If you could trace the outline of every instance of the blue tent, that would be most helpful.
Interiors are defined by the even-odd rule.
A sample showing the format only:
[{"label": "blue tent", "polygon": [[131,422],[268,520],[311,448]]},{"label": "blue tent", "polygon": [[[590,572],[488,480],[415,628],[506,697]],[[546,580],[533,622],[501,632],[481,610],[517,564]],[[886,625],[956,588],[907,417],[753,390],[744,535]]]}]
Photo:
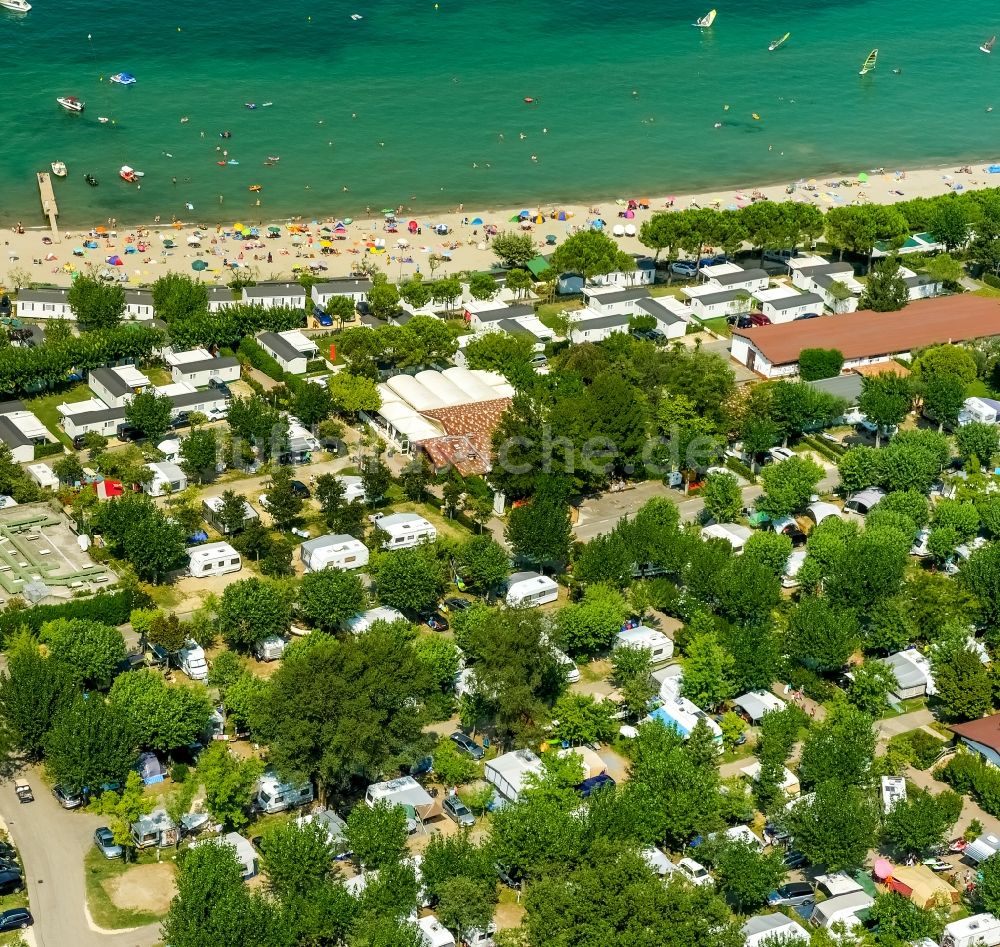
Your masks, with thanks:
[{"label": "blue tent", "polygon": [[478,217],[472,219],[471,224],[476,226],[484,224],[482,218]]},{"label": "blue tent", "polygon": [[601,231],[605,225],[604,221],[598,218],[599,219],[594,219],[591,223],[591,228],[597,231]]}]

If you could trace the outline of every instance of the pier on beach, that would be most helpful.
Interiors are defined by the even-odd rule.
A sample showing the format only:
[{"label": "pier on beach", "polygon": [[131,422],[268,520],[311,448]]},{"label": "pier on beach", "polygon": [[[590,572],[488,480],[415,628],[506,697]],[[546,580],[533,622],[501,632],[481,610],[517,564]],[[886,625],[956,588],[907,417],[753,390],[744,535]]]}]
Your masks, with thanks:
[{"label": "pier on beach", "polygon": [[54,239],[58,239],[59,235],[57,218],[59,211],[51,181],[51,175],[47,172],[37,172],[36,176],[43,210],[49,222]]}]

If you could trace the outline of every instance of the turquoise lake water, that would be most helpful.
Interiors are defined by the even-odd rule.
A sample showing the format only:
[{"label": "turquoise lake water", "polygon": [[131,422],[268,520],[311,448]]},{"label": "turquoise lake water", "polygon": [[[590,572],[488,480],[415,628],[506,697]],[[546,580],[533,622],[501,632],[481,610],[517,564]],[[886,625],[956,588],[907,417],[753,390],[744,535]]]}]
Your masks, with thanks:
[{"label": "turquoise lake water", "polygon": [[[61,158],[71,174],[55,184],[63,226],[115,218],[128,222],[171,216],[208,221],[334,213],[353,216],[402,203],[419,210],[495,207],[791,180],[802,175],[1000,158],[1000,50],[988,57],[977,46],[1000,28],[1000,11],[980,0],[964,3],[960,19],[938,0],[845,0],[835,3],[718,0],[719,15],[711,31],[691,27],[711,4],[673,0],[597,3],[590,0],[479,0],[374,0],[195,2],[107,6],[88,0],[37,0],[26,17],[0,10],[2,133],[0,140],[0,220],[42,224],[34,172]],[[82,116],[60,110],[54,98],[70,93],[87,102]],[[145,171],[141,190],[117,180],[122,163]],[[866,78],[856,74],[871,47],[881,48],[878,69]],[[129,70],[139,81],[129,88],[108,83],[107,76]],[[768,53],[767,43],[787,30],[793,35],[784,48]],[[240,165],[218,167],[221,145]],[[84,184],[85,171],[100,179],[97,189]],[[260,208],[248,186],[262,185]]]}]

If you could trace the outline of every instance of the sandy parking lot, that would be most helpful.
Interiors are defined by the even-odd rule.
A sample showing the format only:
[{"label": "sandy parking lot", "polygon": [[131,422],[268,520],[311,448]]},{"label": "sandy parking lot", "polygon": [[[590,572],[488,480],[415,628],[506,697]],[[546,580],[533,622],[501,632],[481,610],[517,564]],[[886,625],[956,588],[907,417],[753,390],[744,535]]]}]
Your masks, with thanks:
[{"label": "sandy parking lot", "polygon": [[175,868],[171,861],[152,864],[134,865],[122,874],[102,882],[105,890],[112,901],[119,909],[164,914],[168,911],[172,899],[176,893]]}]

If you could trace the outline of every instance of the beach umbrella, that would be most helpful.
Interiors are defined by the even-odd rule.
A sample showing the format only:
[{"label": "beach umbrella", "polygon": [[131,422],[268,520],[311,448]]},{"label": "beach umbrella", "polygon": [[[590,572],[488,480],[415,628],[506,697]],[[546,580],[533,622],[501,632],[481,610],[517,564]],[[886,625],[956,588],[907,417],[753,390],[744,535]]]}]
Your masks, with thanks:
[{"label": "beach umbrella", "polygon": [[471,220],[471,225],[478,226],[483,224],[483,219],[480,217],[476,217]]},{"label": "beach umbrella", "polygon": [[273,225],[267,228],[269,233],[273,233],[276,234],[280,233],[280,227]]},{"label": "beach umbrella", "polygon": [[539,214],[534,217],[534,223],[541,224],[545,222],[544,215]]},{"label": "beach umbrella", "polygon": [[332,242],[328,240],[321,240],[320,243],[320,249],[332,248]]},{"label": "beach umbrella", "polygon": [[527,230],[531,230],[532,224],[530,220],[524,219],[526,220],[521,220],[521,228]]},{"label": "beach umbrella", "polygon": [[880,881],[892,875],[893,866],[891,862],[884,858],[877,858],[874,863],[873,870],[875,875]]},{"label": "beach umbrella", "polygon": [[95,241],[88,241],[84,243],[84,247],[88,249],[96,249],[100,245]]},{"label": "beach umbrella", "polygon": [[76,256],[82,256],[84,253],[84,249],[81,247],[75,247],[72,252]]},{"label": "beach umbrella", "polygon": [[[171,239],[164,239],[163,244],[164,248],[168,249],[172,249],[176,246],[175,242]],[[96,247],[96,244],[93,245]]]},{"label": "beach umbrella", "polygon": [[107,229],[103,226],[99,226],[95,228],[95,232],[99,234],[105,234],[107,233]]},{"label": "beach umbrella", "polygon": [[383,208],[381,213],[385,215],[394,215],[394,208]]},{"label": "beach umbrella", "polygon": [[602,230],[604,226],[604,221],[598,218],[599,219],[594,219],[591,223],[591,228],[598,231]]},{"label": "beach umbrella", "polygon": [[634,237],[636,234],[636,228],[634,224],[629,224],[625,226],[625,235],[629,237]]},{"label": "beach umbrella", "polygon": [[343,224],[349,225],[353,223],[353,219],[349,217],[345,217],[343,220]]},{"label": "beach umbrella", "polygon": [[292,245],[301,245],[302,241],[302,237],[299,235],[295,235],[292,239]]},{"label": "beach umbrella", "polygon": [[865,184],[868,180],[868,174],[864,172],[860,172],[857,176],[858,181]]},{"label": "beach umbrella", "polygon": [[614,237],[620,237],[624,236],[624,226],[619,224],[614,226],[612,232]]},{"label": "beach umbrella", "polygon": [[625,218],[628,219],[634,219],[636,213],[632,210],[627,210],[625,213]]},{"label": "beach umbrella", "polygon": [[237,222],[233,224],[233,229],[236,231],[241,231],[245,229],[245,225],[241,222]]}]

